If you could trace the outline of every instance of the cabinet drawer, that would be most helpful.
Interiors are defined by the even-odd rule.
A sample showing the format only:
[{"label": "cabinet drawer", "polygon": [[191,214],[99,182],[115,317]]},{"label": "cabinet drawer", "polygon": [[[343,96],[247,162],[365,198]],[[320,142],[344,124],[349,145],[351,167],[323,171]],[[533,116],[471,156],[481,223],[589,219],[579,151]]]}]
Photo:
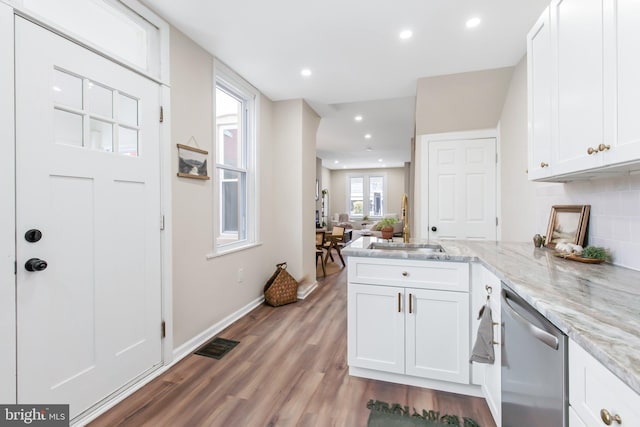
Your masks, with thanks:
[{"label": "cabinet drawer", "polygon": [[[619,415],[623,426],[640,426],[640,395],[637,394],[600,363],[574,342],[570,340],[569,351],[569,387],[570,405],[578,416],[587,427],[606,426],[601,417],[601,410],[607,410],[611,416]],[[610,425],[619,425],[615,420]]]},{"label": "cabinet drawer", "polygon": [[349,257],[349,264],[348,275],[350,283],[362,283],[395,286],[402,286],[423,289],[445,290],[465,292],[469,292],[469,264],[457,262],[401,260],[391,260],[379,258],[367,258]]}]

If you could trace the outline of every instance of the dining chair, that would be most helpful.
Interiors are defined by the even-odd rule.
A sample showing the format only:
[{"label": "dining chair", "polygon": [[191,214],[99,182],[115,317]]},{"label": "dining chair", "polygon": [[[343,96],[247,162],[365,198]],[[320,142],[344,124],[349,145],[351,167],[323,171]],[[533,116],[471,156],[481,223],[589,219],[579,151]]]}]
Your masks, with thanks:
[{"label": "dining chair", "polygon": [[344,227],[334,226],[330,235],[326,236],[326,242],[324,246],[327,248],[328,252],[325,258],[325,264],[329,256],[333,262],[334,261],[333,256],[331,250],[335,249],[341,261],[343,266],[346,266],[344,259],[341,253],[341,247],[344,243],[344,233],[345,229]]},{"label": "dining chair", "polygon": [[324,246],[325,242],[325,231],[316,231],[316,267],[319,258],[320,259],[323,273],[323,277],[326,277],[325,257],[324,254],[325,250]]}]

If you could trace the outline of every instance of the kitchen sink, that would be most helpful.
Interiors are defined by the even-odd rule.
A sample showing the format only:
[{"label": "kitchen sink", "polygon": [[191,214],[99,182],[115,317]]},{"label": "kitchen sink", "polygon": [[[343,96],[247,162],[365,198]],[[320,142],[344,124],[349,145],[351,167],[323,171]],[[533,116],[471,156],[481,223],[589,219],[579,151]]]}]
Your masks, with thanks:
[{"label": "kitchen sink", "polygon": [[443,253],[445,252],[441,245],[436,244],[418,243],[387,242],[372,242],[368,247],[368,249],[395,251],[417,252],[424,253]]}]

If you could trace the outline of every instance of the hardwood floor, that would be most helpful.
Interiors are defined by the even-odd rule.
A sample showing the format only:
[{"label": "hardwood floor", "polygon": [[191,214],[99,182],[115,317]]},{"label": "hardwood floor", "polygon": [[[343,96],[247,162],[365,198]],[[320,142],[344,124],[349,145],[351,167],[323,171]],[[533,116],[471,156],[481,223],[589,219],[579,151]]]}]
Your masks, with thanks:
[{"label": "hardwood floor", "polygon": [[372,399],[407,405],[418,409],[434,409],[444,413],[472,417],[483,427],[495,427],[486,403],[482,399],[348,376],[346,324],[347,309],[346,292],[346,268],[338,273],[319,280],[319,288],[306,299],[290,305],[275,308],[264,305],[257,308],[222,332],[219,337],[240,341],[239,345],[220,360],[192,354],[89,425],[93,427],[104,426],[172,426],[176,427],[223,426],[290,426],[319,427],[334,426],[355,427],[366,426],[369,411],[365,404]]}]

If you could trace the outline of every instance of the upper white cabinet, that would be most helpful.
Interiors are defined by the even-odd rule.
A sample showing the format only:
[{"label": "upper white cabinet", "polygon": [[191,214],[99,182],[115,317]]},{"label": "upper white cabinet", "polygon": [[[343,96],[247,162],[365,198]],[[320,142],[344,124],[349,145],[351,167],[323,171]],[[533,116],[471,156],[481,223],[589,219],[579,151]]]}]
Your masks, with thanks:
[{"label": "upper white cabinet", "polygon": [[637,54],[640,44],[640,4],[635,0],[554,0],[527,36],[528,57],[529,119],[529,179],[536,180],[562,181],[596,170],[633,170],[632,164],[640,162],[640,107],[637,101],[640,96],[640,59]]},{"label": "upper white cabinet", "polygon": [[606,130],[609,138],[603,147],[603,162],[610,164],[626,162],[630,160],[640,159],[640,54],[640,3],[636,0],[618,0],[608,2],[605,12],[605,22],[610,22],[616,24],[606,28],[605,40],[610,48],[605,51],[606,71],[610,76],[607,80],[606,92],[608,113],[607,117],[611,118]]},{"label": "upper white cabinet", "polygon": [[553,168],[551,150],[551,47],[551,37],[549,8],[547,8],[530,31],[527,38],[528,64],[528,104],[529,126],[528,130],[529,136],[529,179],[534,179],[551,175]]}]

